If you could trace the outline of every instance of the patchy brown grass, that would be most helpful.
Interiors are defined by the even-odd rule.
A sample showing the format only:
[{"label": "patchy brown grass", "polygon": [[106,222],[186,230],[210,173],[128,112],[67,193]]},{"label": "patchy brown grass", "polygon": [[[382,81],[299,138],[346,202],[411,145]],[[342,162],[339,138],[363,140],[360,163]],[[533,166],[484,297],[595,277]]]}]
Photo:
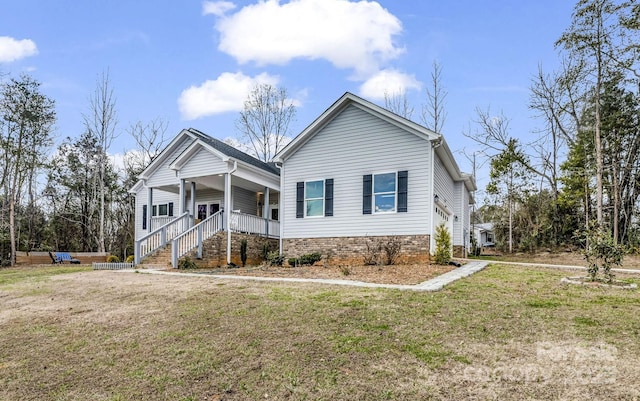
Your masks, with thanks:
[{"label": "patchy brown grass", "polygon": [[[579,266],[587,266],[584,256],[579,252],[540,252],[533,254],[517,252],[512,254],[496,252],[489,254],[484,254],[476,259],[482,259],[509,262],[516,262],[538,264],[568,265]],[[633,254],[629,254],[624,256],[623,262],[621,268],[632,269],[640,269],[640,255]]]},{"label": "patchy brown grass", "polygon": [[302,284],[240,282],[202,277],[167,276],[101,271],[28,270],[0,269],[0,400],[206,400],[305,399],[324,400],[487,399],[515,400],[528,399],[639,399],[640,351],[639,291],[560,285],[564,272],[495,265],[434,293]]}]

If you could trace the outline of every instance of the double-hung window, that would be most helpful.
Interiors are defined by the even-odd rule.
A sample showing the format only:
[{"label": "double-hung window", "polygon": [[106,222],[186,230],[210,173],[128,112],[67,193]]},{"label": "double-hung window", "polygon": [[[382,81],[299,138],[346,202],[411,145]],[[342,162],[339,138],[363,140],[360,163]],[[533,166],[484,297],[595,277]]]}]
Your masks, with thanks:
[{"label": "double-hung window", "polygon": [[319,180],[317,181],[311,181],[305,182],[305,217],[315,217],[324,215],[324,180]]},{"label": "double-hung window", "polygon": [[327,216],[333,216],[333,179],[326,179],[322,180],[317,180],[302,182],[298,182],[296,188],[296,217],[299,218]]},{"label": "double-hung window", "polygon": [[374,213],[396,212],[396,172],[392,173],[386,173],[373,175],[373,206]]},{"label": "double-hung window", "polygon": [[393,213],[398,212],[407,212],[408,176],[408,171],[393,172],[365,175],[363,177],[363,214]]}]

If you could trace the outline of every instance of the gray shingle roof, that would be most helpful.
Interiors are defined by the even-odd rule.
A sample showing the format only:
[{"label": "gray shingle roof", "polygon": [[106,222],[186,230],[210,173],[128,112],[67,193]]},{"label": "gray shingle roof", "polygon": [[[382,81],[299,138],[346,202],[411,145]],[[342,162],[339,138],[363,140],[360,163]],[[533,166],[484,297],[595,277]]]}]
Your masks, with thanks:
[{"label": "gray shingle roof", "polygon": [[198,130],[193,128],[189,128],[188,131],[215,149],[232,158],[241,161],[259,168],[263,170],[276,175],[280,176],[280,170],[275,165],[275,163],[266,163],[231,146]]}]

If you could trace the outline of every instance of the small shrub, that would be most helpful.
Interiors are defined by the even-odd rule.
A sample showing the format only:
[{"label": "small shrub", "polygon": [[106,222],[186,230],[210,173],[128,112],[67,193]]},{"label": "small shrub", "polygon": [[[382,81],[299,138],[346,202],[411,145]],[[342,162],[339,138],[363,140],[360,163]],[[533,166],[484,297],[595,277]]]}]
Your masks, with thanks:
[{"label": "small shrub", "polygon": [[240,255],[243,268],[244,266],[245,268],[247,257],[247,246],[248,244],[247,239],[243,239],[241,240],[240,251]]},{"label": "small shrub", "polygon": [[436,227],[435,240],[436,244],[436,248],[434,256],[435,262],[440,265],[448,265],[451,259],[451,238],[450,234],[448,230],[444,224],[440,224],[440,225]]},{"label": "small shrub", "polygon": [[300,263],[299,259],[295,258],[289,258],[288,260],[288,264],[293,267],[300,265]]},{"label": "small shrub", "polygon": [[268,241],[267,241],[263,243],[262,250],[262,259],[266,261],[267,259],[268,261],[268,257],[270,250],[270,245]]},{"label": "small shrub", "polygon": [[107,263],[119,263],[120,261],[120,260],[117,256],[113,255],[109,255],[106,260]]},{"label": "small shrub", "polygon": [[305,254],[300,257],[299,260],[299,264],[304,265],[312,265],[316,262],[321,261],[322,257],[320,253],[308,253],[310,254]]},{"label": "small shrub", "polygon": [[365,251],[363,257],[363,261],[365,265],[379,265],[379,257],[381,250],[379,242],[374,242],[371,238],[365,237]]},{"label": "small shrub", "polygon": [[133,263],[135,258],[134,259],[134,255],[129,255],[126,259],[126,263]]},{"label": "small shrub", "polygon": [[397,237],[391,237],[386,241],[382,241],[380,246],[384,254],[384,265],[393,265],[397,260],[400,254],[401,248],[401,240]]},{"label": "small shrub", "polygon": [[349,267],[345,266],[342,266],[340,269],[341,273],[345,276],[349,276],[351,273]]},{"label": "small shrub", "polygon": [[198,267],[196,263],[189,257],[182,257],[178,262],[178,269],[186,270],[189,269],[197,269]]},{"label": "small shrub", "polygon": [[267,261],[270,266],[280,266],[284,263],[285,257],[284,255],[280,255],[278,251],[272,251],[268,253],[267,257]]},{"label": "small shrub", "polygon": [[624,255],[623,249],[621,245],[615,243],[615,242],[610,234],[601,229],[596,229],[587,234],[588,244],[584,251],[584,256],[588,263],[588,272],[592,281],[597,280],[598,271],[602,268],[604,279],[608,282],[612,282],[615,276],[611,271],[612,267],[621,266]]}]

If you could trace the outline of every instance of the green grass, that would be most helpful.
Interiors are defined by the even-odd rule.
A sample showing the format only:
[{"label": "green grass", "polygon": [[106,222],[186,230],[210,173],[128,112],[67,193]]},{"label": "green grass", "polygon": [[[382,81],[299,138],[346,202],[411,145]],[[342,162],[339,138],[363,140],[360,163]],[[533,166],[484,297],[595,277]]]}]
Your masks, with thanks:
[{"label": "green grass", "polygon": [[[0,315],[0,399],[83,400],[208,400],[287,399],[297,400],[462,399],[556,399],[570,393],[572,398],[633,399],[640,355],[639,292],[634,291],[562,285],[563,271],[493,266],[435,293],[297,284],[219,282],[205,277],[190,278],[102,272],[85,275],[68,274],[64,280],[48,280],[54,275],[72,272],[69,268],[21,271],[0,270],[0,292],[6,309]],[[568,374],[591,364],[595,370],[613,363],[619,373],[608,386],[567,379]],[[597,360],[600,343],[614,348],[612,360]]]}]

